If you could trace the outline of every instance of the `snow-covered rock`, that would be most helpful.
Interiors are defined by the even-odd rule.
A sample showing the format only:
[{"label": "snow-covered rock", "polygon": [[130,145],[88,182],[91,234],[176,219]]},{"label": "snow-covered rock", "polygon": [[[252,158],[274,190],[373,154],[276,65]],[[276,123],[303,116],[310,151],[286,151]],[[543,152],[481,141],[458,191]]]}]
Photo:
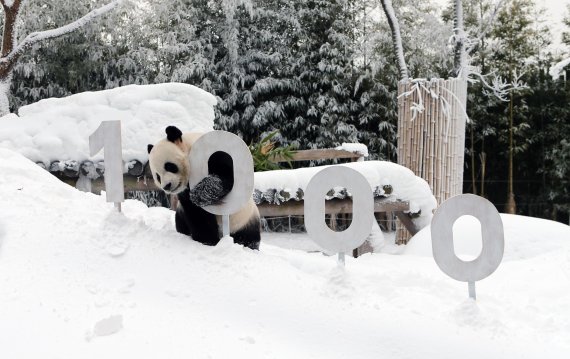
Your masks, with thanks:
[{"label": "snow-covered rock", "polygon": [[216,97],[192,85],[177,83],[167,83],[151,85],[131,85],[103,91],[81,93],[67,97],[46,99],[19,109],[19,115],[11,114],[0,118],[0,147],[15,150],[35,162],[42,162],[47,166],[50,162],[71,160],[79,162],[90,160],[95,162],[102,160],[103,152],[91,157],[89,153],[88,138],[97,128],[102,121],[118,120],[122,122],[123,161],[139,160],[142,164],[147,161],[146,145],[164,137],[163,129],[169,125],[175,125],[184,131],[207,131],[213,129],[214,112],[213,108],[216,103]]}]

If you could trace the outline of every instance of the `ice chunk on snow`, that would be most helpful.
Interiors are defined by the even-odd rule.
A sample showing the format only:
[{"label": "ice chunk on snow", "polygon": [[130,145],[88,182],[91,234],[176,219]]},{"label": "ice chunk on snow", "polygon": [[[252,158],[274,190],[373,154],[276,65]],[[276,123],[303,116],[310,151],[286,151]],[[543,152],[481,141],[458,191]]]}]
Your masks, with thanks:
[{"label": "ice chunk on snow", "polygon": [[108,336],[116,333],[120,331],[123,327],[123,315],[114,315],[107,318],[102,319],[95,324],[92,335],[95,337]]}]

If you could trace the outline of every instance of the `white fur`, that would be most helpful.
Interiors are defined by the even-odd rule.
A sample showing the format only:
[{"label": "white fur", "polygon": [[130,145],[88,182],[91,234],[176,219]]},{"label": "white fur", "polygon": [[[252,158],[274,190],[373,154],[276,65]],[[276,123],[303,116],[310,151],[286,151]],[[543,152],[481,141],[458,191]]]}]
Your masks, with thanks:
[{"label": "white fur", "polygon": [[[259,212],[257,207],[251,198],[238,212],[230,216],[230,232],[234,232],[238,230],[247,226],[251,222],[259,218]],[[217,223],[220,229],[222,228],[222,220],[221,216],[216,216]]]},{"label": "white fur", "polygon": [[[182,136],[182,141],[173,142],[163,139],[154,145],[149,155],[149,164],[154,181],[156,185],[167,193],[172,194],[177,194],[181,192],[185,189],[189,179],[189,172],[187,158],[192,145],[204,133],[187,133]],[[164,166],[166,162],[171,162],[178,166],[179,171],[176,173],[165,171]],[[164,186],[169,183],[171,184],[171,191],[164,190]],[[157,174],[161,176],[161,182],[158,181]]]}]

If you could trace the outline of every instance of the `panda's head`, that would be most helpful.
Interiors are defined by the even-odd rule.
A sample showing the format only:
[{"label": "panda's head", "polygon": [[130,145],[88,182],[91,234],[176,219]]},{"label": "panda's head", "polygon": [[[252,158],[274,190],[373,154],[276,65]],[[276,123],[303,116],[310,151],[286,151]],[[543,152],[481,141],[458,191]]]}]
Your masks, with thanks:
[{"label": "panda's head", "polygon": [[149,144],[147,148],[149,155],[149,165],[155,184],[167,193],[172,194],[177,194],[185,190],[188,184],[189,174],[187,160],[190,147],[190,143],[186,143],[181,131],[176,126],[170,126],[166,128],[166,139],[162,139],[154,145]]}]

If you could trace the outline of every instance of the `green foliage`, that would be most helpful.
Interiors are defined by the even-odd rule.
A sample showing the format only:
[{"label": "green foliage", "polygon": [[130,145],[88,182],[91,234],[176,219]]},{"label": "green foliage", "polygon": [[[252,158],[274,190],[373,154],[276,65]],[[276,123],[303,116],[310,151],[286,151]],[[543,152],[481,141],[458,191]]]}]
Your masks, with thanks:
[{"label": "green foliage", "polygon": [[278,133],[278,131],[273,131],[264,137],[258,142],[250,145],[249,148],[253,158],[254,164],[254,171],[258,172],[272,170],[281,169],[282,167],[275,160],[276,158],[283,159],[291,166],[291,162],[295,153],[294,147],[293,145],[281,146],[275,146],[275,142],[271,141]]},{"label": "green foliage", "polygon": [[[271,158],[290,155],[294,149],[335,147],[343,142],[359,142],[368,146],[371,159],[396,160],[397,87],[398,75],[390,31],[383,16],[378,17],[377,3],[364,0],[252,0],[226,1],[185,0],[129,0],[119,9],[71,34],[39,44],[22,56],[14,71],[11,103],[13,109],[42,99],[133,84],[181,82],[197,86],[217,96],[215,127],[235,133],[251,144],[256,170],[280,168]],[[515,187],[521,213],[542,216],[569,208],[568,155],[570,85],[550,79],[544,70],[556,59],[546,58],[539,50],[546,47],[548,35],[543,29],[532,0],[505,0],[503,9],[492,24],[487,22],[493,8],[494,0],[464,0],[466,30],[475,42],[470,54],[472,63],[483,74],[497,74],[506,80],[513,79],[515,68],[531,89],[516,93],[513,99],[514,119]],[[484,181],[486,194],[500,209],[506,195],[509,118],[509,104],[487,94],[481,83],[469,87],[467,111],[472,122],[468,125],[465,179],[475,178],[479,195]],[[450,73],[453,57],[447,44],[452,33],[451,8],[444,11],[443,22],[432,2],[422,0],[392,0],[400,23],[404,49],[411,76],[417,78],[446,77]],[[20,39],[33,31],[60,26],[78,18],[97,5],[93,0],[55,0],[47,2],[28,1],[23,9],[19,33]],[[277,136],[282,147],[274,146]],[[534,211],[530,204],[542,207]]]}]

